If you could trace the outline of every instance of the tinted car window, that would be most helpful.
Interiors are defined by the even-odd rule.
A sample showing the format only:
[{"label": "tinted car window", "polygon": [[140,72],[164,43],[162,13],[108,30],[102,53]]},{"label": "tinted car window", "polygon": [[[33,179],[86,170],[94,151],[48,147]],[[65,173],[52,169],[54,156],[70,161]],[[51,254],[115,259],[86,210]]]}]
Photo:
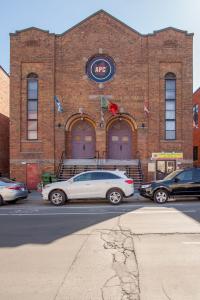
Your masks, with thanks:
[{"label": "tinted car window", "polygon": [[166,176],[164,179],[166,180],[170,180],[174,178],[177,174],[181,172],[181,170],[176,170]]},{"label": "tinted car window", "polygon": [[200,181],[200,169],[194,169],[193,172],[193,180],[196,181]]},{"label": "tinted car window", "polygon": [[91,173],[92,177],[91,179],[94,180],[98,180],[113,179],[119,179],[120,177],[112,173],[104,172],[93,172],[95,173]]},{"label": "tinted car window", "polygon": [[107,178],[105,179],[117,179],[121,178],[121,177],[115,174],[110,173],[106,173],[105,177],[106,175]]},{"label": "tinted car window", "polygon": [[74,182],[81,181],[87,181],[93,179],[91,178],[92,176],[91,177],[92,173],[84,173],[86,174],[82,174],[78,176],[75,178],[74,177]]},{"label": "tinted car window", "polygon": [[0,182],[9,183],[15,183],[13,181],[7,178],[1,177],[0,180]]},{"label": "tinted car window", "polygon": [[181,181],[192,181],[192,170],[187,170],[189,171],[184,171],[182,172],[178,175],[175,177]]},{"label": "tinted car window", "polygon": [[5,186],[7,184],[4,182],[0,181],[0,186]]}]

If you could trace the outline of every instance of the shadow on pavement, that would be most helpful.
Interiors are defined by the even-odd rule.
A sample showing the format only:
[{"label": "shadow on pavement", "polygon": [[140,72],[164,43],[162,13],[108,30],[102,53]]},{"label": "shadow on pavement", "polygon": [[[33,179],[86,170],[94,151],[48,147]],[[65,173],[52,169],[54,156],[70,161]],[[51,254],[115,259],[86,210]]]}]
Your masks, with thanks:
[{"label": "shadow on pavement", "polygon": [[97,201],[93,200],[86,203],[83,201],[72,201],[64,206],[60,207],[54,207],[50,204],[44,204],[43,200],[33,193],[30,197],[28,201],[22,200],[16,205],[6,205],[0,208],[0,247],[14,247],[26,244],[47,244],[71,234],[77,234],[81,230],[102,222],[113,219],[129,212],[132,212],[145,207],[151,207],[155,208],[162,207],[173,208],[177,210],[198,222],[200,222],[200,205],[198,206],[199,201],[192,202],[179,200],[175,202],[170,202],[164,205],[159,205],[152,202],[152,201],[140,198],[140,200],[134,199],[125,201],[122,205],[117,206],[112,206],[106,201]]}]

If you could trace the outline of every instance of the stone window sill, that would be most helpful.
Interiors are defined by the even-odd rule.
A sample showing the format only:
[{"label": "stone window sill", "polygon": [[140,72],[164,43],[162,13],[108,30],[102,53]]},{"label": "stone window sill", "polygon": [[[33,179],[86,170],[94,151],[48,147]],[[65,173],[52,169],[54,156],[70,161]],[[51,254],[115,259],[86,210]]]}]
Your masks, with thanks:
[{"label": "stone window sill", "polygon": [[160,142],[165,143],[181,143],[184,141],[180,140],[174,139],[176,140],[160,140]]},{"label": "stone window sill", "polygon": [[22,138],[21,142],[26,143],[40,143],[43,141],[41,140],[24,140],[26,139],[23,140]]}]

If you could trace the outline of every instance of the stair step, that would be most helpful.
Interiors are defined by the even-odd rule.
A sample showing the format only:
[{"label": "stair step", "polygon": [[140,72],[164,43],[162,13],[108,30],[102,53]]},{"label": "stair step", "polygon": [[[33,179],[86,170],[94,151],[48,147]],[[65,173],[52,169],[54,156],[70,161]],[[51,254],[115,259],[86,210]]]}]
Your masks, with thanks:
[{"label": "stair step", "polygon": [[83,165],[79,164],[75,165],[71,164],[67,165],[68,164],[62,164],[60,167],[58,176],[59,180],[66,180],[80,173],[85,171],[96,170],[116,170],[116,169],[125,171],[128,176],[134,180],[134,185],[136,189],[140,186],[143,180],[142,172],[138,164],[130,165],[114,165],[116,164],[111,165],[105,164],[99,165],[93,164],[89,165],[85,164]]}]

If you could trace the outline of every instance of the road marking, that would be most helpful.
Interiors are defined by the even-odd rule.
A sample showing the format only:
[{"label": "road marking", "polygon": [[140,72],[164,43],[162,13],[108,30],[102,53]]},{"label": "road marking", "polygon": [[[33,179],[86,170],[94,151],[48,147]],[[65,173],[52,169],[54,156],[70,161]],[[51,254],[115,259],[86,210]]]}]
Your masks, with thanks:
[{"label": "road marking", "polygon": [[113,211],[89,212],[66,212],[44,213],[38,213],[34,212],[30,213],[26,212],[24,214],[21,210],[21,212],[9,213],[0,213],[0,216],[45,216],[64,215],[97,215],[116,214],[125,214],[123,213],[130,214],[169,214],[189,213],[193,213],[197,212],[194,210],[176,211],[169,210],[165,211],[160,211],[156,210],[158,211]]},{"label": "road marking", "polygon": [[28,213],[14,213],[0,214],[0,216],[46,216],[63,215],[97,215],[104,214],[102,215],[109,214],[115,214],[119,212],[101,212],[97,213],[93,212],[84,212],[86,213],[72,212],[65,213],[59,212],[61,213],[32,213],[34,214]]},{"label": "road marking", "polygon": [[[94,203],[95,204],[89,205],[86,203],[81,204],[83,205],[77,204],[78,205],[74,204],[71,203],[61,207],[57,207],[52,205],[48,203],[44,203],[44,206],[41,206],[41,204],[38,205],[37,203],[32,205],[20,205],[20,208],[18,207],[19,210],[23,209],[27,209],[27,207],[29,207],[28,209],[38,209],[43,210],[47,209],[54,210],[52,209],[60,210],[64,208],[71,209],[81,208],[84,209],[109,208],[111,204],[107,203],[98,204]],[[138,207],[136,208],[151,209],[168,209],[173,208],[171,209],[181,206],[185,207],[192,204],[190,203],[165,203],[161,208],[161,206],[154,203],[149,202],[149,204],[144,203],[138,204],[140,203],[137,204],[133,202],[134,203],[123,203],[120,205],[120,209],[133,208]],[[13,204],[13,207],[2,207],[1,210],[10,210],[15,207],[14,206]],[[192,205],[199,206],[200,202],[193,202]],[[33,208],[36,204],[37,208]]]}]

